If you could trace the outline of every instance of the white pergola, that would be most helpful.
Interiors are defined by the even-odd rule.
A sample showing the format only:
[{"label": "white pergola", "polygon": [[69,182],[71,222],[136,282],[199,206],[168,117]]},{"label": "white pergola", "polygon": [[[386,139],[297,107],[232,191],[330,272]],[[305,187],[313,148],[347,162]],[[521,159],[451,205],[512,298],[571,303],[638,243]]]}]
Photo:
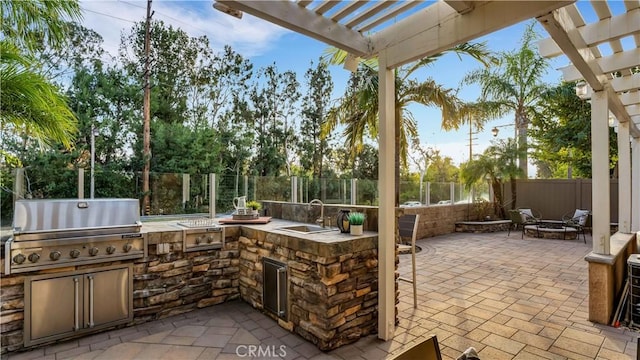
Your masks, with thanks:
[{"label": "white pergola", "polygon": [[[640,165],[640,147],[637,142],[638,130],[635,124],[639,110],[638,100],[639,74],[631,75],[629,70],[640,57],[638,47],[638,0],[625,1],[628,11],[623,17],[612,17],[603,10],[601,23],[585,26],[571,1],[461,1],[455,0],[433,1],[376,1],[282,0],[266,1],[220,0],[216,3],[255,16],[347,51],[351,56],[364,58],[377,57],[379,61],[379,225],[379,264],[378,337],[387,340],[393,338],[395,314],[395,288],[394,265],[395,261],[394,146],[394,68],[421,58],[439,53],[456,45],[531,18],[538,18],[548,30],[557,46],[551,40],[543,47],[545,56],[553,56],[565,52],[575,65],[565,72],[575,79],[584,78],[594,90],[592,98],[593,163],[594,213],[594,238],[598,239],[597,250],[594,240],[594,251],[607,252],[609,221],[609,182],[607,143],[607,125],[609,109],[620,122],[619,130],[620,142],[628,150],[629,133],[634,134],[634,173],[637,184]],[[636,50],[602,58],[592,48],[598,44],[630,34],[635,33]],[[620,162],[621,192],[631,193],[631,163],[629,154],[622,154]],[[622,228],[632,220],[630,206],[624,205],[625,218],[620,221]],[[601,10],[607,8],[606,2],[593,1],[594,7]],[[638,194],[634,194],[635,220],[638,220]],[[620,69],[622,78],[611,79],[609,74]]]}]

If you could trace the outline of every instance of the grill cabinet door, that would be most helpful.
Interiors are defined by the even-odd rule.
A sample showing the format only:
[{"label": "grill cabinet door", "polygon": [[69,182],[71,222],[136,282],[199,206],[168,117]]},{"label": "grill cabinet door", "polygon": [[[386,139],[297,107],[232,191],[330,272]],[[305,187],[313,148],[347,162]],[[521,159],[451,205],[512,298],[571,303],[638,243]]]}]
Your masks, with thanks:
[{"label": "grill cabinet door", "polygon": [[132,291],[130,284],[129,268],[122,268],[110,270],[90,273],[84,275],[85,285],[85,289],[84,293],[85,297],[85,327],[91,328],[123,320],[129,319],[130,298],[128,294]]},{"label": "grill cabinet door", "polygon": [[77,331],[82,325],[82,290],[82,276],[67,276],[61,277],[28,281],[26,299],[28,303],[26,307],[25,336],[25,345],[29,346],[30,342],[39,342],[63,337]]}]

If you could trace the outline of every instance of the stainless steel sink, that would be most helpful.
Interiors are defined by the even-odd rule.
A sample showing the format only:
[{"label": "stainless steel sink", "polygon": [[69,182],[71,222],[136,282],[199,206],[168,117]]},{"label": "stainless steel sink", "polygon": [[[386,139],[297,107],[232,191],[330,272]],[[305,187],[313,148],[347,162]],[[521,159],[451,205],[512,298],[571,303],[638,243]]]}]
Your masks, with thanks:
[{"label": "stainless steel sink", "polygon": [[327,232],[334,231],[337,229],[325,228],[319,226],[309,225],[292,225],[294,226],[289,226],[281,227],[278,229],[293,232],[301,234],[309,234]]}]

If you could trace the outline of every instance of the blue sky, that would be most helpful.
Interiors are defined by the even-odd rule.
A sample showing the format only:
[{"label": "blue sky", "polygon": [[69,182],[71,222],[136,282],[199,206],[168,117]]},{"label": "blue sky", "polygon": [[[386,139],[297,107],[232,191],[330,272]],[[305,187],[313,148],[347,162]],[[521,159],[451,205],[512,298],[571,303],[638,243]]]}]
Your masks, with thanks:
[{"label": "blue sky", "polygon": [[[184,30],[192,36],[208,35],[215,51],[227,44],[252,61],[257,68],[275,63],[280,71],[293,70],[298,73],[298,80],[302,82],[304,74],[311,61],[316,62],[328,45],[276,26],[246,14],[239,20],[212,9],[212,1],[172,1],[154,0],[153,5],[154,17]],[[146,0],[122,0],[100,1],[81,1],[81,6],[84,10],[84,24],[101,34],[105,40],[105,49],[115,55],[121,31],[130,28],[134,21],[140,21],[145,17]],[[442,155],[449,156],[457,163],[468,160],[469,127],[457,131],[445,132],[440,128],[440,113],[437,109],[414,105],[411,109],[419,125],[420,140],[423,145],[439,149]],[[461,80],[467,72],[480,66],[477,62],[469,59],[459,60],[457,56],[451,54],[444,56],[424,73],[446,87],[459,88]],[[476,41],[486,41],[490,49],[496,51],[509,51],[517,48],[527,21],[482,37]],[[487,124],[474,141],[473,153],[481,152],[493,138],[489,129],[496,125],[512,124],[512,115]],[[333,98],[340,96],[350,74],[340,66],[331,66],[331,71],[335,87]],[[561,73],[555,69],[569,64],[565,57],[561,57],[550,62],[549,71],[543,80],[548,84],[558,83],[561,79]],[[466,86],[459,91],[460,98],[471,101],[476,100],[479,92],[476,86]],[[596,15],[585,1],[577,3],[589,23]],[[609,1],[614,15],[623,11],[623,1]],[[513,127],[502,127],[497,138],[513,136]],[[536,29],[542,38],[548,37],[546,31],[536,22]],[[605,55],[608,49],[601,49]]]}]

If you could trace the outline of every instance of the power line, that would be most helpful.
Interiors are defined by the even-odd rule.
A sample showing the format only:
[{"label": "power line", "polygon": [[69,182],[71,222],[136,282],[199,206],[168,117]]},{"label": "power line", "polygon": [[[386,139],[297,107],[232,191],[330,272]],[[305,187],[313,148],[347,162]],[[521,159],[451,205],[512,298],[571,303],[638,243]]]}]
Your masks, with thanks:
[{"label": "power line", "polygon": [[[188,26],[205,34],[205,36],[208,32],[200,28],[193,26],[193,24],[188,23],[184,21],[165,14],[157,11],[155,11],[156,14],[161,16],[175,21],[181,24]],[[118,1],[126,4],[132,6],[137,7],[142,9],[146,8],[139,5],[122,0],[118,0]],[[212,22],[216,22],[220,25],[225,26],[221,22],[211,19]]]},{"label": "power line", "polygon": [[83,7],[81,8],[84,12],[85,11],[101,15],[108,17],[135,24],[137,22],[130,20],[114,16],[109,14],[103,13],[96,11],[87,9]]}]

